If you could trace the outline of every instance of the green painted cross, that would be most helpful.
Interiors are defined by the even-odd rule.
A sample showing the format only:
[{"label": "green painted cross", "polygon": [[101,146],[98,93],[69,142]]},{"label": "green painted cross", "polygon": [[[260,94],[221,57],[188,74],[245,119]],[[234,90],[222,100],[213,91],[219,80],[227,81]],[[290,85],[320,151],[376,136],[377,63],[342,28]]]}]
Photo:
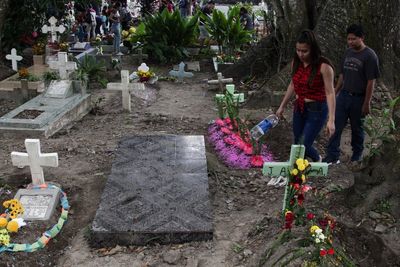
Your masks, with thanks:
[{"label": "green painted cross", "polygon": [[[223,111],[223,107],[226,103],[226,95],[224,94],[216,94],[215,99],[218,107],[219,113],[220,118],[222,119],[226,117],[227,116],[226,112]],[[235,89],[235,85],[233,84],[229,84],[227,85],[226,86],[226,94],[229,94],[233,96],[233,101],[241,103],[243,103],[245,99],[244,98],[244,94],[242,93],[236,94],[234,93]]]},{"label": "green painted cross", "polygon": [[[287,177],[290,175],[290,171],[292,170],[297,159],[304,158],[305,153],[305,149],[304,145],[292,145],[291,148],[290,158],[288,162],[265,162],[263,166],[263,175],[272,176],[280,176]],[[311,177],[316,176],[321,176],[325,177],[328,172],[328,164],[320,162],[313,162],[309,164],[311,166],[307,176]],[[283,210],[284,212],[286,200],[288,188],[287,184],[285,188],[285,193],[283,205]]]}]

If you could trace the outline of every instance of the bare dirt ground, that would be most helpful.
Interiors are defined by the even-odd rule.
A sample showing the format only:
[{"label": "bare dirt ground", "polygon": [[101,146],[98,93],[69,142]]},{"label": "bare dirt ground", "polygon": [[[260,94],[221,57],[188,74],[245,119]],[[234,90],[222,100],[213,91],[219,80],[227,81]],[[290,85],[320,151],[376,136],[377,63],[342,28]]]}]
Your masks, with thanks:
[{"label": "bare dirt ground", "polygon": [[[214,238],[212,241],[170,245],[154,245],[143,247],[119,247],[96,250],[89,247],[86,239],[90,225],[94,217],[107,177],[110,172],[116,146],[122,137],[136,135],[176,134],[181,135],[206,135],[208,123],[217,116],[213,97],[216,91],[209,91],[203,79],[216,76],[211,72],[195,73],[195,78],[182,84],[164,81],[149,90],[149,95],[146,99],[133,97],[132,102],[133,111],[129,113],[123,112],[121,106],[121,97],[116,93],[105,93],[99,89],[93,92],[96,114],[89,114],[68,128],[61,131],[49,139],[41,139],[42,152],[57,152],[59,156],[59,168],[45,168],[46,180],[59,183],[68,195],[71,206],[71,211],[67,222],[61,233],[42,250],[34,253],[0,254],[1,266],[176,266],[200,267],[239,266],[257,266],[267,244],[271,243],[281,230],[282,223],[279,216],[283,195],[283,188],[267,187],[268,178],[262,176],[260,169],[242,170],[231,170],[221,164],[216,157],[211,146],[207,144],[207,154],[210,194],[213,211]],[[2,184],[11,190],[11,195],[1,195],[2,199],[9,198],[18,189],[30,182],[29,168],[19,169],[11,165],[10,151],[25,151],[23,137],[13,137],[0,139],[0,175]],[[268,140],[271,149],[278,159],[283,161],[288,158],[292,136],[290,122],[283,121],[270,133]],[[347,189],[352,183],[352,174],[344,167],[332,169],[331,175],[323,180],[311,179],[312,184],[320,190],[337,186]],[[43,228],[31,226],[19,234],[26,234],[16,239],[23,241],[25,237],[32,242],[41,235]],[[252,110],[243,109],[243,114],[249,114],[255,122],[269,113],[268,109]],[[335,208],[331,206],[333,215],[340,215],[341,219],[351,222],[349,210],[341,206]],[[366,257],[361,253],[354,253],[353,257],[357,263]],[[375,261],[364,259],[362,266],[374,266]],[[320,138],[318,146],[322,152],[326,138]],[[311,205],[318,206],[318,199],[312,197]],[[160,71],[165,75],[167,68]]]}]

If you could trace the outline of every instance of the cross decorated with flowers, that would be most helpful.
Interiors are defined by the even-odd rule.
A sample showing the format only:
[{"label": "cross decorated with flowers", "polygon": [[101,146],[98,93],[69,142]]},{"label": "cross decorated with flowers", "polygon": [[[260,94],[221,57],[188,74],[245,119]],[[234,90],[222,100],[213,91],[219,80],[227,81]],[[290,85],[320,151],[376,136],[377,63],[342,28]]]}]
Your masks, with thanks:
[{"label": "cross decorated with flowers", "polygon": [[51,41],[53,42],[57,41],[57,32],[62,33],[66,30],[65,26],[63,25],[56,26],[57,20],[53,15],[48,21],[50,24],[50,26],[46,25],[46,24],[42,26],[42,31],[43,33],[47,33],[50,32],[51,34]]},{"label": "cross decorated with flowers", "polygon": [[[263,166],[263,175],[272,176],[278,176],[289,177],[296,164],[298,168],[299,166],[295,163],[299,159],[304,159],[305,153],[305,145],[292,145],[291,148],[290,158],[288,162],[265,162]],[[328,172],[328,164],[321,162],[314,162],[310,163],[304,160],[302,165],[308,165],[306,166],[301,166],[300,169],[308,167],[307,174],[310,177],[321,176],[325,177]],[[283,204],[283,212],[285,212],[288,194],[289,184],[288,182],[285,187],[285,192]]]},{"label": "cross decorated with flowers", "polygon": [[242,93],[235,94],[234,92],[235,90],[235,85],[233,84],[229,84],[227,85],[226,86],[226,93],[224,94],[216,94],[215,98],[216,104],[217,102],[219,117],[222,119],[226,117],[227,115],[225,111],[223,110],[223,106],[226,105],[227,98],[227,94],[229,94],[234,102],[235,103],[243,103],[245,99],[244,98],[244,94]]}]

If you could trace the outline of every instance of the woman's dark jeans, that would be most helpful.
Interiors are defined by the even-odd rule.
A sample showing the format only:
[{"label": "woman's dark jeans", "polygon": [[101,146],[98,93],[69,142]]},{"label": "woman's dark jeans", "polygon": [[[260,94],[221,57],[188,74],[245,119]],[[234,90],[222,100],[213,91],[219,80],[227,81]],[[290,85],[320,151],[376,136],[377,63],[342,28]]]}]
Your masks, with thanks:
[{"label": "woman's dark jeans", "polygon": [[296,105],[293,113],[293,124],[294,144],[303,144],[306,148],[305,152],[305,156],[311,158],[314,162],[319,161],[320,157],[318,152],[313,146],[314,142],[324,125],[326,121],[328,113],[327,103],[315,101],[316,102],[306,102],[304,106],[304,110],[302,113]]}]

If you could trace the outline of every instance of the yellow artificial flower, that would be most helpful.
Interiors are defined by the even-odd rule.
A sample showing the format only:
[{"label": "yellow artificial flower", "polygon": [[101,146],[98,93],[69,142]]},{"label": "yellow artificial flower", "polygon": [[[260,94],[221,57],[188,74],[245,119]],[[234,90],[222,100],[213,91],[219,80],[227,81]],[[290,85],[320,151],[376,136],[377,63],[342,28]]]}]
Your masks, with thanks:
[{"label": "yellow artificial flower", "polygon": [[314,234],[316,230],[321,229],[316,225],[314,225],[310,227],[310,230],[311,234]]},{"label": "yellow artificial flower", "polygon": [[298,158],[296,161],[296,164],[297,166],[302,165],[304,164],[304,160],[302,158]]},{"label": "yellow artificial flower", "polygon": [[4,207],[7,208],[8,208],[10,204],[10,200],[6,201],[4,201],[3,204]]},{"label": "yellow artificial flower", "polygon": [[7,226],[8,220],[6,218],[2,217],[0,219],[0,228],[3,228]]},{"label": "yellow artificial flower", "polygon": [[304,171],[305,169],[305,165],[303,164],[301,164],[297,166],[300,171]]},{"label": "yellow artificial flower", "polygon": [[304,162],[305,167],[307,167],[309,164],[308,160],[305,159]]},{"label": "yellow artificial flower", "polygon": [[301,177],[303,184],[306,180],[306,178],[304,174],[302,174]]},{"label": "yellow artificial flower", "polygon": [[18,230],[19,226],[17,221],[10,221],[7,226],[7,230],[10,232],[18,232]]},{"label": "yellow artificial flower", "polygon": [[292,176],[293,174],[294,176],[298,174],[298,170],[297,169],[293,169],[291,172]]},{"label": "yellow artificial flower", "polygon": [[129,29],[129,33],[135,33],[136,32],[136,28],[134,27],[130,27]]}]

